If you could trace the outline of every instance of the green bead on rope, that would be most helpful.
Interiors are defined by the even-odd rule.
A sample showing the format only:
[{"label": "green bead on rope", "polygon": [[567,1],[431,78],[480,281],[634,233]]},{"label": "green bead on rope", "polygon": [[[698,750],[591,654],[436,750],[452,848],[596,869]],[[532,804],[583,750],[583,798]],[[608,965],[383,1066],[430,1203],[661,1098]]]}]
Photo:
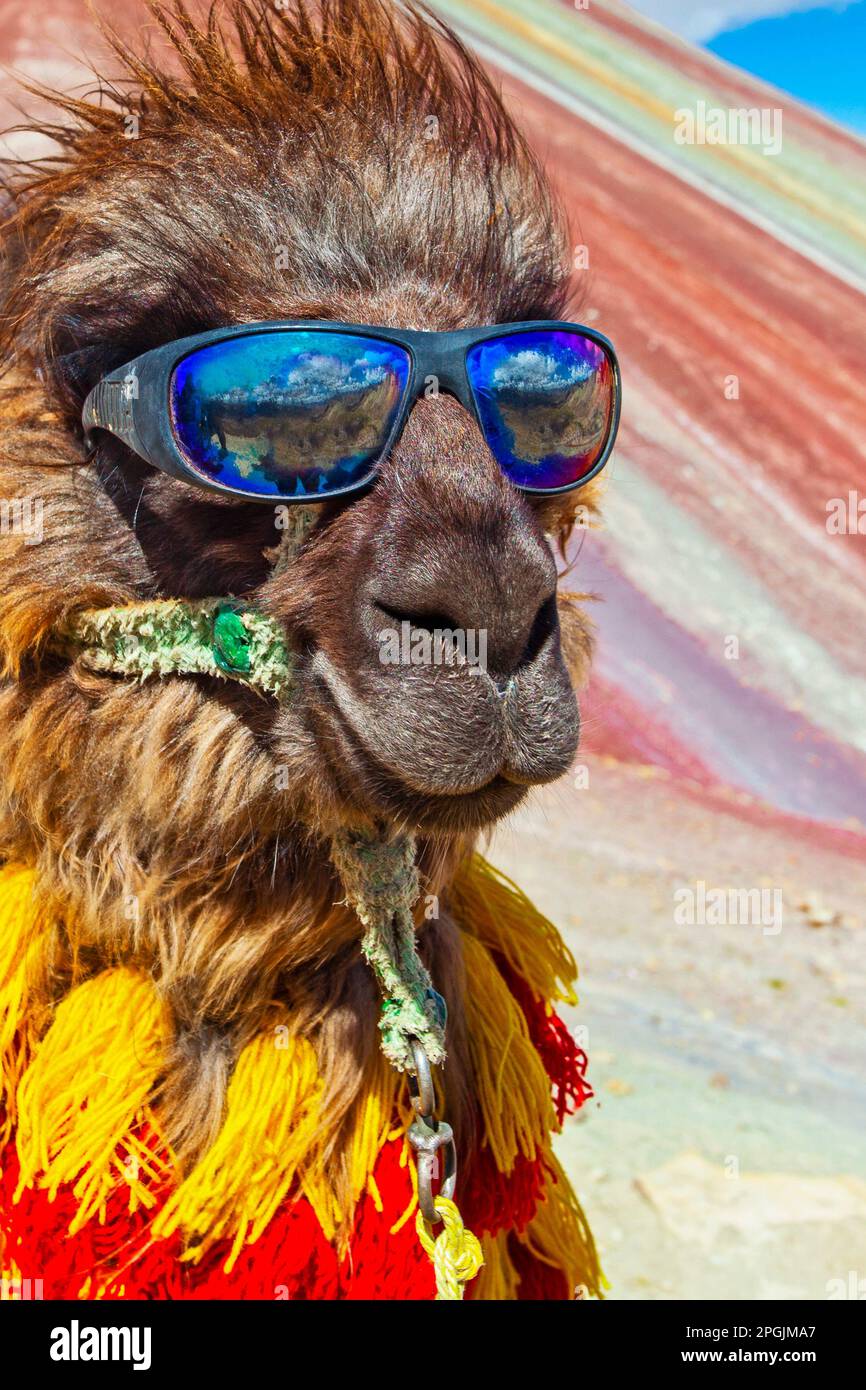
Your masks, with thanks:
[{"label": "green bead on rope", "polygon": [[213,622],[212,651],[217,664],[224,673],[234,675],[248,675],[251,669],[250,640],[238,607],[229,603],[219,605],[215,612]]}]

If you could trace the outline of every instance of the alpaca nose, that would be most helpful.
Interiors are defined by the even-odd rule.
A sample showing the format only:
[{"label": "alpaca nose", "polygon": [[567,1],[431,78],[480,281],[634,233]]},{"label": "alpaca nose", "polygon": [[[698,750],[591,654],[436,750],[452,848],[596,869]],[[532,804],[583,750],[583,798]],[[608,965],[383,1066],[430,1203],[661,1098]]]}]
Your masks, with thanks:
[{"label": "alpaca nose", "polygon": [[520,537],[519,543],[505,541],[481,554],[471,543],[456,545],[448,555],[424,556],[424,562],[409,562],[394,582],[374,582],[372,596],[380,629],[383,617],[392,628],[408,623],[410,632],[433,636],[437,631],[455,633],[462,650],[473,653],[476,664],[483,664],[502,695],[506,693],[509,680],[520,668],[529,665],[558,626],[555,564],[546,546],[534,542],[534,538]]}]

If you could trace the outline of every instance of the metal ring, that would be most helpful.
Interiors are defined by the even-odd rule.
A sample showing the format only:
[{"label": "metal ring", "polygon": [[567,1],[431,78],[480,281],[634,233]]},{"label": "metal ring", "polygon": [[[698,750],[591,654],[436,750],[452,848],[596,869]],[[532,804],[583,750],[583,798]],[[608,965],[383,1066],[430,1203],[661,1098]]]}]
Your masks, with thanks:
[{"label": "metal ring", "polygon": [[456,1188],[457,1170],[457,1156],[451,1127],[444,1121],[436,1123],[432,1126],[421,1120],[416,1120],[409,1129],[408,1139],[416,1154],[419,1208],[425,1221],[432,1226],[441,1220],[435,1209],[433,1190],[434,1172],[439,1151],[444,1150],[444,1169],[439,1186],[438,1195],[452,1200]]},{"label": "metal ring", "polygon": [[411,1102],[416,1115],[425,1120],[430,1119],[435,1111],[436,1099],[431,1067],[427,1054],[419,1040],[413,1037],[409,1039],[412,1052],[415,1070],[408,1077]]}]

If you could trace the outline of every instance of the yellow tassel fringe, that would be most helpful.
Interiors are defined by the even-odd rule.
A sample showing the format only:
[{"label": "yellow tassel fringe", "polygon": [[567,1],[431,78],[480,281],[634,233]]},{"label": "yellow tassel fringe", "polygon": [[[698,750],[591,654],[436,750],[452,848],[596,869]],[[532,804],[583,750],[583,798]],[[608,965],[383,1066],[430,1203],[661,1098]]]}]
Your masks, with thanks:
[{"label": "yellow tassel fringe", "polygon": [[471,936],[465,935],[463,945],[467,982],[466,997],[467,1029],[476,1085],[475,1093],[483,1119],[484,1142],[489,1144],[499,1171],[509,1174],[519,1153],[534,1161],[540,1144],[547,1145],[549,1133],[557,1128],[550,1092],[550,1084],[540,1058],[529,1037],[524,1015],[508,990],[487,949]]},{"label": "yellow tassel fringe", "polygon": [[605,1282],[599,1270],[593,1238],[581,1207],[558,1160],[550,1153],[547,1160],[549,1177],[545,1196],[528,1228],[517,1237],[537,1259],[563,1271],[574,1296],[600,1295]]},{"label": "yellow tassel fringe", "polygon": [[508,1233],[503,1231],[494,1236],[486,1235],[481,1238],[481,1247],[484,1261],[473,1290],[473,1299],[481,1301],[512,1301],[517,1299],[519,1279],[508,1252]]},{"label": "yellow tassel fringe", "polygon": [[[80,1206],[70,1229],[71,1235],[102,1209],[109,1193],[120,1179],[129,1183],[132,1208],[137,1200],[152,1206],[153,1199],[145,1181],[160,1177],[158,1161],[128,1135],[131,1127],[142,1120],[164,1056],[166,1035],[162,1008],[152,984],[144,975],[122,967],[107,971],[73,989],[56,1010],[55,1017],[21,1083],[18,1094],[19,1119],[16,1140],[21,1166],[19,1193],[38,1179],[53,1201],[61,1184],[72,1183]],[[126,1160],[118,1160],[116,1150],[126,1139]]]},{"label": "yellow tassel fringe", "polygon": [[225,1121],[214,1145],[170,1198],[153,1225],[157,1239],[183,1230],[190,1246],[183,1258],[196,1260],[210,1243],[234,1232],[234,1241],[225,1268],[230,1271],[244,1245],[258,1239],[289,1190],[315,1140],[320,1086],[314,1050],[305,1039],[289,1039],[289,1047],[278,1050],[274,1036],[262,1035],[242,1050],[229,1085]]},{"label": "yellow tassel fringe", "polygon": [[16,1125],[18,1087],[35,1043],[25,1010],[30,981],[42,961],[44,928],[38,923],[34,895],[34,876],[32,870],[13,867],[0,869],[0,1061],[0,1101],[4,1114],[0,1118],[0,1145],[5,1145]]},{"label": "yellow tassel fringe", "polygon": [[524,979],[536,995],[545,1000],[577,1004],[577,997],[572,986],[577,977],[577,965],[555,926],[538,911],[517,885],[479,855],[473,855],[457,876],[448,893],[448,902],[455,918],[463,931],[476,937],[491,950],[500,953],[516,973]]}]

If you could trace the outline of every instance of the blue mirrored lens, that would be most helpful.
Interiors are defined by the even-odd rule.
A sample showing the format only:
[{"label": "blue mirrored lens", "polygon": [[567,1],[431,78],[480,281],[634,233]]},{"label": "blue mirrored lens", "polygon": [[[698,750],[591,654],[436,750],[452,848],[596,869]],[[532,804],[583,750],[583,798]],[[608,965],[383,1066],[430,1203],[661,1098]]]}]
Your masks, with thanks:
[{"label": "blue mirrored lens", "polygon": [[386,342],[349,333],[314,330],[284,330],[234,337],[196,350],[178,364],[171,381],[171,420],[179,448],[191,467],[202,476],[251,496],[320,498],[368,478],[389,439],[410,374],[409,353]]},{"label": "blue mirrored lens", "polygon": [[612,361],[602,346],[575,332],[552,330],[527,330],[489,339],[472,347],[467,354],[467,371],[485,438],[504,473],[515,485],[547,490],[574,484],[589,473],[601,457],[610,434],[615,398],[615,379]]}]

